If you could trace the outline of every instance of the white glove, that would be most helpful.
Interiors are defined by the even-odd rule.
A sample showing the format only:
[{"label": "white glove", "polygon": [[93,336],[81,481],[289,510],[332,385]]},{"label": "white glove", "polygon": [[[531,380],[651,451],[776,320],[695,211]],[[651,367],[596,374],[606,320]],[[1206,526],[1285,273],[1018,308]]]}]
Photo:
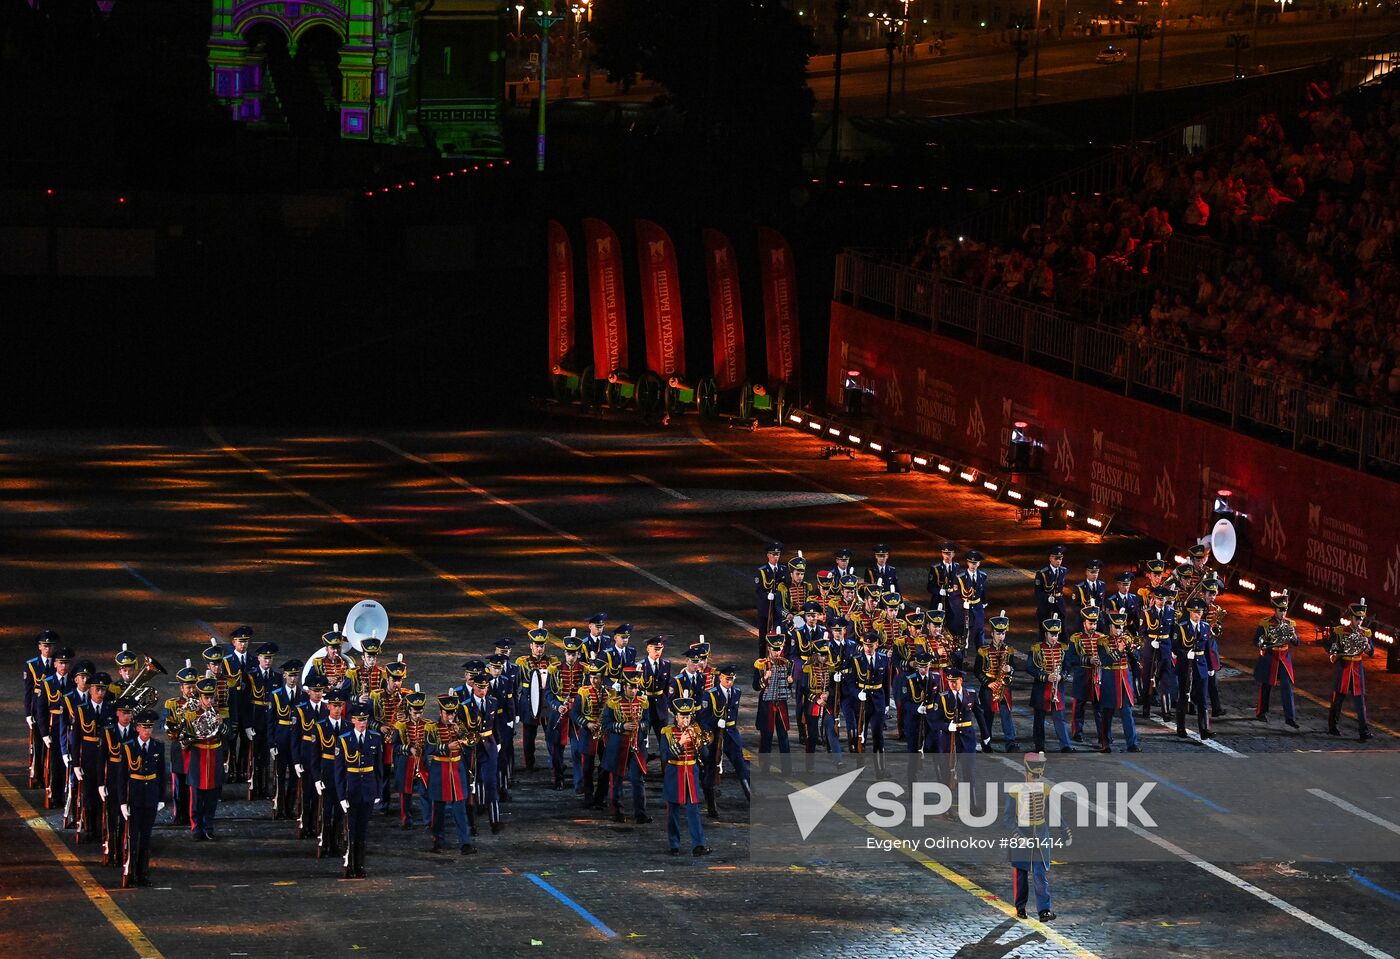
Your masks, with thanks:
[{"label": "white glove", "polygon": [[839,683],[842,679],[843,673],[839,671],[837,671],[832,674],[831,681]]},{"label": "white glove", "polygon": [[377,806],[381,803],[382,799],[380,797],[376,797],[372,802],[373,805]]},{"label": "white glove", "polygon": [[498,754],[503,749],[503,743],[497,742],[496,745],[496,750]]},{"label": "white glove", "polygon": [[315,784],[315,788],[319,796],[324,793],[324,783],[318,780]]},{"label": "white glove", "polygon": [[858,700],[863,702],[867,700],[867,696],[866,691],[862,690],[858,692]]},{"label": "white glove", "polygon": [[130,815],[130,806],[126,804],[122,804],[120,808],[121,813],[123,817],[129,819]]},{"label": "white glove", "polygon": [[167,803],[163,802],[158,802],[157,807],[157,812],[163,811]]},{"label": "white glove", "polygon": [[956,722],[950,722],[948,725],[948,732],[956,732],[957,728],[958,728]]},{"label": "white glove", "polygon": [[965,610],[971,610],[972,606],[971,602],[966,600],[962,603]]},{"label": "white glove", "polygon": [[620,692],[621,688],[621,683],[615,681],[612,685],[612,689],[616,692]]},{"label": "white glove", "polygon": [[1188,660],[1194,660],[1196,657],[1196,650],[1192,650],[1187,653]]},{"label": "white glove", "polygon": [[516,723],[516,719],[511,719],[513,720],[508,721],[508,728],[514,730]]},{"label": "white glove", "polygon": [[1160,642],[1157,640],[1152,640],[1150,646],[1154,649],[1160,649]]},{"label": "white glove", "polygon": [[1208,677],[1214,677],[1217,671],[1213,670],[1209,670],[1208,673]]},{"label": "white glove", "polygon": [[295,764],[294,769],[298,776],[304,775],[304,767],[300,764]]},{"label": "white glove", "polygon": [[719,719],[717,723],[718,728],[723,729],[727,727],[727,721],[723,719]]},{"label": "white glove", "polygon": [[342,799],[340,802],[341,809],[348,812],[350,804],[348,800]]},{"label": "white glove", "polygon": [[940,588],[939,591],[939,595],[942,596],[946,596],[947,594],[946,589],[944,588]]},{"label": "white glove", "polygon": [[46,735],[41,738],[46,747],[51,747],[52,743],[51,736]]},{"label": "white glove", "polygon": [[35,721],[34,717],[30,716],[26,716],[26,722],[29,728],[33,729],[35,725]]},{"label": "white glove", "polygon": [[107,787],[103,786],[98,786],[98,791],[101,799],[105,802],[107,798]]},{"label": "white glove", "polygon": [[250,727],[245,730],[246,737],[249,741],[253,741],[256,737],[256,729]]},{"label": "white glove", "polygon": [[65,766],[71,765],[71,756],[67,754],[63,754],[62,758]]},{"label": "white glove", "polygon": [[83,781],[84,777],[84,771],[80,765],[74,769],[74,773],[75,777],[79,782]]},{"label": "white glove", "polygon": [[917,707],[917,713],[924,716],[927,712],[927,708],[924,704]]},{"label": "white glove", "polygon": [[767,600],[771,602],[775,599],[775,594],[771,591],[767,593]]},{"label": "white glove", "polygon": [[278,749],[275,747],[270,747],[269,754],[271,758],[275,759],[278,753]]}]

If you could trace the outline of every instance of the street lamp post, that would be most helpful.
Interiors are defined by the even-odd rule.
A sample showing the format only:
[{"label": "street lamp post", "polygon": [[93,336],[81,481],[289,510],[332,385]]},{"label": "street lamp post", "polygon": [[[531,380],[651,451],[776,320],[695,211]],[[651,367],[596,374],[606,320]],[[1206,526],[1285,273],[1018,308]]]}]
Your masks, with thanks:
[{"label": "street lamp post", "polygon": [[903,9],[903,23],[901,43],[901,79],[900,90],[902,105],[906,94],[908,65],[910,48],[908,22],[909,24],[909,8],[910,0],[901,0]]},{"label": "street lamp post", "polygon": [[1034,22],[1035,35],[1034,40],[1034,49],[1032,69],[1032,89],[1031,93],[1033,105],[1036,101],[1038,94],[1038,66],[1041,38],[1041,0],[1036,0],[1036,8]]},{"label": "street lamp post", "polygon": [[845,33],[849,26],[850,0],[836,0],[834,7],[835,18],[833,26],[836,37],[836,47],[833,65],[834,71],[832,118],[831,122],[830,153],[828,165],[828,176],[839,160],[840,102],[842,67],[842,59]]},{"label": "street lamp post", "polygon": [[518,3],[514,6],[517,16],[517,28],[515,34],[515,48],[517,69],[523,77],[524,69],[520,61],[522,56],[522,36],[523,28],[522,24],[523,12],[525,8],[523,4]]},{"label": "street lamp post", "polygon": [[1137,40],[1136,51],[1136,72],[1131,103],[1130,144],[1136,144],[1138,98],[1141,86],[1141,66],[1142,44],[1145,39],[1151,39],[1153,26],[1140,20],[1134,24],[1133,30]]},{"label": "street lamp post", "polygon": [[[904,23],[903,19],[887,13],[875,19],[886,40],[887,65],[886,116],[890,116],[892,112],[893,78],[895,43],[901,32]],[[873,12],[867,15],[875,18]]]},{"label": "street lamp post", "polygon": [[1028,53],[1027,49],[1028,43],[1023,33],[1023,20],[1018,17],[1016,24],[1016,37],[1010,42],[1015,52],[1015,67],[1013,91],[1013,101],[1011,115],[1013,120],[1017,117],[1019,105],[1019,87],[1022,61],[1027,57]]},{"label": "street lamp post", "polygon": [[538,115],[536,172],[543,172],[545,168],[546,140],[547,75],[549,32],[552,27],[565,18],[556,14],[551,11],[537,10],[536,15],[530,19],[541,29],[541,44],[539,77],[540,83],[540,95]]},{"label": "street lamp post", "polygon": [[1234,51],[1234,68],[1233,79],[1238,80],[1241,76],[1240,68],[1241,50],[1249,48],[1250,44],[1249,37],[1243,33],[1232,33],[1227,38],[1227,46],[1233,47]]},{"label": "street lamp post", "polygon": [[581,26],[583,16],[586,7],[576,0],[570,5],[570,10],[574,17],[569,66],[570,72],[575,69],[580,57],[580,53],[583,49],[581,38],[582,31]]}]

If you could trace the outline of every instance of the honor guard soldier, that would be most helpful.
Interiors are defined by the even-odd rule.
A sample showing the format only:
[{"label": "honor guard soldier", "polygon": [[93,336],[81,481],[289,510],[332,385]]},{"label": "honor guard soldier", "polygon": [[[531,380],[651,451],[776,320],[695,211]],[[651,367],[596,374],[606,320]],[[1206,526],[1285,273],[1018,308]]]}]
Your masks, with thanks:
[{"label": "honor guard soldier", "polygon": [[529,772],[535,769],[536,738],[541,724],[548,728],[548,690],[552,680],[552,674],[559,664],[559,660],[547,654],[548,631],[540,620],[539,625],[528,632],[529,653],[517,658],[514,663],[519,681],[518,715],[522,726],[522,748],[525,771]]},{"label": "honor guard soldier", "polygon": [[128,698],[118,698],[114,703],[116,722],[102,729],[102,751],[107,764],[98,793],[103,803],[104,833],[104,865],[121,866],[125,857],[125,837],[117,788],[119,781],[123,745],[137,735],[134,723],[134,703]]},{"label": "honor guard soldier", "polygon": [[295,769],[300,733],[296,710],[304,698],[299,688],[301,670],[304,664],[299,659],[291,659],[280,665],[281,683],[270,692],[266,726],[266,739],[273,777],[273,819],[290,819],[296,817],[298,779]]},{"label": "honor guard soldier", "polygon": [[70,664],[70,674],[74,686],[63,697],[60,708],[58,747],[63,762],[64,796],[63,829],[78,827],[83,791],[77,784],[71,749],[72,730],[76,722],[77,709],[89,703],[88,689],[92,675],[96,672],[95,666],[86,659]]},{"label": "honor guard soldier", "polygon": [[955,578],[956,591],[951,604],[961,611],[959,640],[964,642],[967,656],[973,656],[984,641],[984,626],[987,580],[987,574],[979,568],[984,558],[981,552],[972,549],[965,555],[966,566]]},{"label": "honor guard soldier", "polygon": [[774,542],[769,544],[766,553],[766,563],[757,569],[754,578],[756,609],[756,620],[761,638],[769,635],[775,626],[781,625],[782,607],[779,586],[788,580],[788,569],[781,561],[782,543]]},{"label": "honor guard soldier", "polygon": [[976,695],[963,686],[964,674],[959,668],[947,671],[948,685],[939,696],[933,725],[938,735],[939,751],[946,755],[947,769],[951,775],[955,773],[958,784],[968,783],[971,805],[975,810],[979,804],[975,786],[975,766],[974,759],[978,746],[978,732],[976,718],[978,707]]},{"label": "honor guard soldier", "polygon": [[379,661],[379,657],[382,652],[382,641],[374,636],[361,641],[361,662],[347,666],[346,673],[350,688],[347,705],[354,702],[369,704],[374,693],[384,688],[387,682],[387,674],[384,666]]},{"label": "honor guard soldier", "polygon": [[1086,563],[1084,579],[1073,586],[1069,611],[1073,616],[1078,617],[1075,632],[1083,631],[1082,609],[1091,605],[1100,610],[1104,608],[1107,597],[1107,584],[1101,579],[1102,563],[1097,559],[1092,559]]},{"label": "honor guard soldier", "polygon": [[334,690],[326,698],[327,715],[317,723],[314,729],[316,736],[316,749],[312,757],[316,765],[309,767],[318,799],[320,817],[316,858],[329,858],[344,851],[341,844],[345,831],[345,819],[336,786],[337,744],[349,726],[343,715],[349,699],[344,690]]},{"label": "honor guard soldier", "polygon": [[1333,690],[1328,720],[1328,732],[1332,735],[1340,735],[1338,724],[1344,700],[1349,695],[1353,698],[1358,724],[1359,740],[1363,742],[1372,738],[1368,723],[1365,696],[1365,669],[1362,660],[1374,655],[1374,635],[1365,622],[1368,614],[1366,602],[1363,597],[1359,602],[1350,606],[1351,623],[1334,627],[1328,647],[1329,660],[1334,664]]},{"label": "honor guard soldier", "polygon": [[703,644],[697,643],[687,647],[687,659],[685,667],[673,678],[669,696],[670,700],[681,699],[692,699],[698,702],[707,688],[706,675],[702,668],[702,661],[706,651]]},{"label": "honor guard soldier", "polygon": [[151,837],[156,816],[165,806],[165,764],[162,744],[151,737],[158,717],[154,711],[146,710],[135,716],[135,735],[123,743],[119,766],[111,791],[115,793],[111,800],[117,805],[126,824],[127,844],[122,883],[123,888],[150,885],[148,874]]},{"label": "honor guard soldier", "polygon": [[612,631],[612,645],[602,654],[603,676],[606,683],[610,685],[618,682],[623,669],[636,665],[636,650],[629,645],[632,627],[630,623],[623,623]]},{"label": "honor guard soldier", "polygon": [[1142,597],[1133,591],[1134,574],[1130,571],[1122,571],[1115,576],[1115,591],[1109,594],[1104,605],[1108,612],[1122,612],[1125,617],[1125,633],[1131,637],[1136,638],[1141,637],[1141,626],[1143,606]]},{"label": "honor guard soldier", "polygon": [[1013,900],[1018,918],[1027,919],[1026,907],[1033,887],[1040,922],[1050,922],[1056,918],[1052,905],[1048,877],[1054,845],[1059,842],[1066,844],[1072,841],[1067,829],[1052,828],[1049,818],[1049,786],[1042,780],[1047,758],[1042,750],[1024,755],[1025,779],[1008,797],[1004,821],[1012,830],[1010,861],[1013,868]]},{"label": "honor guard soldier", "polygon": [[408,829],[416,825],[413,814],[414,798],[418,800],[422,824],[431,824],[432,805],[428,793],[430,758],[427,753],[427,732],[430,725],[423,714],[427,696],[415,687],[414,691],[405,695],[403,712],[393,731],[394,772],[398,797],[401,828]]},{"label": "honor guard soldier", "polygon": [[1124,610],[1114,610],[1107,613],[1108,633],[1098,636],[1098,658],[1101,663],[1099,693],[1099,744],[1101,752],[1112,752],[1112,723],[1116,714],[1121,720],[1128,752],[1140,752],[1133,714],[1134,698],[1132,677],[1136,658],[1130,639],[1125,630],[1128,618]]},{"label": "honor guard soldier", "polygon": [[[941,560],[930,566],[927,585],[929,594],[929,610],[942,606],[947,610],[952,598],[957,595],[957,579],[963,568],[955,559],[957,547],[952,541],[940,544]],[[961,621],[960,617],[961,609],[957,608],[951,624],[953,629],[960,632]]]},{"label": "honor guard soldier", "polygon": [[693,699],[673,699],[670,706],[675,720],[661,730],[659,741],[661,760],[664,765],[663,795],[667,805],[667,834],[672,856],[680,853],[680,819],[685,815],[692,844],[692,856],[707,855],[699,809],[701,790],[699,767],[710,733],[693,723],[698,704]]},{"label": "honor guard soldier", "polygon": [[667,723],[669,715],[669,694],[671,683],[671,661],[664,657],[667,636],[658,635],[650,638],[646,644],[646,656],[638,667],[640,691],[646,703],[642,739],[643,751],[647,749],[650,737],[656,736]]},{"label": "honor guard soldier", "polygon": [[1034,588],[1037,616],[1037,621],[1042,622],[1060,614],[1067,575],[1067,571],[1063,564],[1065,553],[1064,547],[1056,545],[1048,552],[1048,564],[1036,572],[1034,583]]},{"label": "honor guard soldier", "polygon": [[74,707],[66,751],[71,760],[69,767],[76,781],[72,787],[79,798],[74,802],[78,809],[79,842],[96,842],[104,825],[100,788],[105,784],[107,757],[103,744],[103,730],[117,721],[113,702],[106,700],[110,678],[107,673],[98,673],[91,683],[89,700]]},{"label": "honor guard soldier", "polygon": [[1267,722],[1272,689],[1279,686],[1285,724],[1294,729],[1300,728],[1296,720],[1294,694],[1294,668],[1291,657],[1291,648],[1301,643],[1295,623],[1287,616],[1290,600],[1286,590],[1279,595],[1271,598],[1274,614],[1259,621],[1253,640],[1260,653],[1254,669],[1254,677],[1259,686],[1255,720]]},{"label": "honor guard soldier", "polygon": [[346,817],[347,843],[344,861],[344,878],[365,878],[365,850],[370,818],[375,805],[381,802],[384,789],[382,778],[384,739],[378,731],[370,728],[371,708],[367,703],[355,702],[351,708],[352,729],[339,736],[335,765],[335,783],[340,806]]},{"label": "honor guard soldier", "polygon": [[[563,756],[567,748],[572,755],[573,733],[571,715],[574,700],[578,691],[584,684],[586,673],[585,666],[579,657],[583,646],[578,638],[572,635],[563,640],[564,660],[551,675],[551,683],[547,690],[548,714],[547,738],[553,775],[553,788],[560,791],[563,787]],[[575,793],[581,794],[583,783],[581,766],[575,762],[572,771]]]},{"label": "honor guard soldier", "polygon": [[430,825],[433,841],[431,852],[440,852],[443,847],[446,819],[451,816],[462,855],[475,853],[467,818],[466,805],[471,786],[467,770],[468,755],[474,746],[461,740],[462,727],[458,719],[459,702],[454,693],[438,697],[439,717],[438,722],[428,724],[425,749],[429,772],[427,791],[432,804]]},{"label": "honor guard soldier", "polygon": [[633,814],[637,825],[652,821],[646,813],[643,777],[647,774],[644,732],[646,701],[640,693],[641,677],[636,667],[626,667],[619,679],[621,690],[608,697],[603,714],[603,726],[607,736],[602,765],[611,782],[611,806],[614,822],[626,821],[621,809],[621,799],[624,782],[630,785]]},{"label": "honor guard soldier", "polygon": [[1096,739],[1101,738],[1099,704],[1101,699],[1099,642],[1101,638],[1098,628],[1100,612],[1098,605],[1086,605],[1079,610],[1080,630],[1073,635],[1065,651],[1064,667],[1071,680],[1070,696],[1073,701],[1071,724],[1071,740],[1077,743],[1084,742],[1083,728],[1086,706],[1090,708],[1096,727]]},{"label": "honor guard soldier", "polygon": [[46,793],[45,809],[63,808],[66,779],[66,768],[62,760],[62,729],[65,697],[74,687],[73,679],[68,674],[69,665],[74,656],[72,648],[64,647],[55,651],[52,664],[52,671],[41,680],[38,693],[34,698],[31,716],[34,728],[38,730],[45,760],[43,775]]},{"label": "honor guard soldier", "polygon": [[891,548],[886,544],[880,543],[873,548],[873,564],[865,570],[865,582],[883,586],[883,591],[900,592],[897,568],[888,562]]},{"label": "honor guard soldier", "polygon": [[819,638],[802,668],[801,696],[808,734],[805,746],[805,770],[811,773],[813,766],[813,756],[818,741],[822,742],[830,753],[838,757],[836,764],[838,769],[845,767],[839,758],[842,752],[840,737],[834,721],[839,714],[840,675],[837,662],[832,659],[832,647],[829,639]]},{"label": "honor guard soldier", "polygon": [[228,685],[227,716],[230,738],[228,781],[238,783],[249,781],[251,777],[254,742],[257,734],[254,725],[252,695],[247,676],[253,665],[249,650],[249,644],[254,632],[251,627],[244,625],[236,628],[230,635],[231,650],[223,659],[224,671]]},{"label": "honor guard soldier", "polygon": [[982,717],[984,747],[990,751],[990,728],[993,715],[999,715],[1006,752],[1011,753],[1019,748],[1013,713],[1013,703],[1011,691],[1012,677],[1017,668],[1016,652],[1007,642],[1010,621],[1003,610],[988,621],[992,634],[990,643],[978,649],[976,669],[980,682],[978,693]]},{"label": "honor guard soldier", "polygon": [[270,746],[267,734],[271,696],[282,684],[282,676],[272,668],[272,658],[280,648],[275,643],[263,642],[255,650],[256,663],[244,669],[244,688],[249,724],[243,735],[251,750],[250,757],[242,768],[249,773],[248,800],[269,799]]},{"label": "honor guard soldier", "polygon": [[938,715],[930,715],[930,710],[936,710],[942,691],[940,675],[930,669],[932,658],[926,649],[921,649],[912,654],[912,671],[902,679],[900,689],[903,723],[902,733],[909,753],[932,753],[936,751],[937,738],[933,727]]},{"label": "honor guard soldier", "polygon": [[332,629],[322,635],[322,642],[326,649],[325,654],[312,658],[312,669],[324,678],[327,694],[338,690],[344,692],[349,699],[351,692],[347,671],[355,664],[341,653],[345,638],[339,627],[336,623]]},{"label": "honor guard soldier", "polygon": [[1176,678],[1168,653],[1170,639],[1176,627],[1174,611],[1166,605],[1170,590],[1160,585],[1149,591],[1148,604],[1143,608],[1140,659],[1141,668],[1139,683],[1143,719],[1149,718],[1154,700],[1160,703],[1163,722],[1169,720],[1177,690]]},{"label": "honor guard soldier", "polygon": [[1218,643],[1223,633],[1228,610],[1216,600],[1223,588],[1223,582],[1211,571],[1201,583],[1201,588],[1207,607],[1204,617],[1215,640],[1217,661],[1212,667],[1212,674],[1208,680],[1209,704],[1212,717],[1218,718],[1224,715],[1225,710],[1220,700],[1216,674],[1219,668],[1218,657]]},{"label": "honor guard soldier", "polygon": [[40,787],[46,764],[46,749],[43,742],[44,729],[38,722],[37,704],[43,682],[53,671],[53,652],[59,640],[58,634],[51,630],[42,630],[36,638],[38,654],[25,662],[21,677],[24,713],[28,733],[29,755],[28,788],[35,789]]},{"label": "honor guard soldier", "polygon": [[392,789],[395,784],[394,732],[402,715],[406,712],[406,691],[403,684],[408,674],[408,667],[400,655],[396,661],[385,664],[385,687],[371,694],[370,707],[371,727],[379,732],[383,742],[381,779],[384,787],[381,805],[383,815],[393,815]]},{"label": "honor guard soldier", "polygon": [[705,788],[708,815],[712,818],[719,818],[716,802],[718,786],[726,757],[737,776],[746,799],[751,798],[749,767],[743,753],[743,746],[739,723],[741,691],[734,683],[736,668],[730,664],[716,668],[717,685],[707,692],[701,702],[700,725],[714,737],[711,752],[705,765],[702,783]]},{"label": "honor guard soldier", "polygon": [[852,577],[859,583],[860,577],[852,564],[852,552],[847,548],[842,547],[833,552],[833,574],[835,581],[838,585],[847,577]]},{"label": "honor guard soldier", "polygon": [[1187,602],[1188,621],[1179,623],[1171,637],[1169,654],[1176,678],[1178,690],[1176,715],[1177,735],[1181,738],[1187,738],[1185,718],[1188,701],[1194,706],[1201,740],[1215,738],[1210,729],[1208,703],[1208,679],[1213,676],[1218,662],[1214,638],[1204,618],[1206,602],[1198,597]]},{"label": "honor guard soldier", "polygon": [[605,702],[605,693],[602,682],[601,665],[594,663],[585,663],[586,684],[575,693],[570,704],[570,741],[571,759],[574,767],[575,793],[583,800],[584,808],[603,809],[607,776],[600,776],[595,789],[595,769],[602,750],[602,713]]},{"label": "honor guard soldier", "polygon": [[499,833],[502,828],[499,809],[501,795],[500,784],[500,767],[502,763],[502,734],[513,720],[491,690],[492,677],[488,669],[475,672],[471,680],[471,693],[461,703],[459,714],[475,753],[472,763],[475,808],[487,810],[492,833]]},{"label": "honor guard soldier", "polygon": [[213,829],[221,790],[224,783],[228,732],[227,723],[216,706],[217,684],[214,678],[205,675],[195,685],[199,697],[198,714],[182,731],[183,743],[188,758],[186,779],[190,791],[192,836],[197,842],[216,839]]},{"label": "honor guard soldier", "polygon": [[760,736],[759,753],[763,755],[771,754],[775,735],[781,759],[781,767],[784,775],[791,774],[789,737],[790,707],[794,695],[793,661],[783,655],[785,640],[781,633],[774,633],[768,640],[769,654],[754,662],[753,689],[760,695],[756,720]]},{"label": "honor guard soldier", "polygon": [[297,738],[294,769],[299,781],[300,802],[296,838],[301,839],[319,835],[319,794],[314,784],[320,780],[316,773],[320,758],[317,726],[328,714],[328,709],[323,700],[326,690],[326,679],[313,669],[305,680],[306,700],[296,706],[297,722],[294,732]]},{"label": "honor guard soldier", "polygon": [[[798,703],[802,702],[803,669],[808,658],[814,655],[816,641],[825,636],[826,630],[818,621],[821,611],[819,603],[810,599],[795,619],[787,639],[788,655],[791,660]],[[806,723],[808,711],[799,708],[797,722],[800,743],[806,745],[808,734]]]},{"label": "honor guard soldier", "polygon": [[1032,711],[1033,739],[1037,752],[1043,752],[1045,742],[1044,725],[1047,714],[1052,717],[1061,752],[1074,752],[1062,714],[1063,704],[1060,686],[1066,649],[1060,642],[1062,624],[1057,615],[1053,614],[1041,623],[1043,639],[1033,645],[1026,663],[1026,669],[1032,680],[1029,705]]},{"label": "honor guard soldier", "polygon": [[515,760],[514,753],[514,729],[517,722],[518,690],[514,678],[504,670],[511,665],[505,655],[497,653],[486,658],[486,672],[489,697],[495,704],[493,731],[496,747],[497,785],[500,801],[509,801],[509,792]]},{"label": "honor guard soldier", "polygon": [[593,661],[602,655],[608,637],[605,634],[605,628],[608,617],[607,613],[599,612],[588,618],[586,625],[588,629],[588,635],[584,637],[581,649],[583,658],[589,661]]},{"label": "honor guard soldier", "polygon": [[884,722],[891,691],[888,655],[878,649],[879,635],[869,631],[863,638],[862,651],[854,656],[842,673],[847,685],[843,692],[843,699],[852,750],[858,753],[865,753],[868,740],[875,753],[882,754],[884,750]]},{"label": "honor guard soldier", "polygon": [[176,672],[179,694],[165,701],[163,708],[164,729],[168,741],[169,757],[168,767],[171,778],[171,799],[173,806],[172,824],[178,827],[188,827],[190,823],[190,801],[187,778],[188,756],[180,740],[181,729],[188,723],[192,723],[198,714],[198,698],[195,687],[199,676],[192,667],[190,659],[186,659],[185,666]]},{"label": "honor guard soldier", "polygon": [[807,565],[800,549],[796,557],[786,565],[788,573],[786,581],[780,584],[779,590],[782,602],[782,624],[775,623],[770,629],[779,627],[796,618],[800,619],[805,605],[809,598],[810,590],[806,578]]}]

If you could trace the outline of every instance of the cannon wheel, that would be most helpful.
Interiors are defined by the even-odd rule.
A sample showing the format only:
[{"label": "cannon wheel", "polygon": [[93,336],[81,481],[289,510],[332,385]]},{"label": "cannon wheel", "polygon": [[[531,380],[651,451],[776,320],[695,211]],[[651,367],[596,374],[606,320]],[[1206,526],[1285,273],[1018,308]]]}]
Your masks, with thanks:
[{"label": "cannon wheel", "polygon": [[773,422],[778,425],[784,424],[785,420],[788,403],[786,393],[786,386],[784,385],[779,387],[773,398],[772,410]]},{"label": "cannon wheel", "polygon": [[610,408],[619,410],[627,408],[635,398],[635,394],[630,398],[625,395],[623,388],[620,384],[608,382],[605,387],[604,394],[607,404]]},{"label": "cannon wheel", "polygon": [[738,405],[738,418],[741,420],[748,420],[752,413],[752,384],[746,382],[741,385],[739,390]]},{"label": "cannon wheel", "polygon": [[697,387],[698,407],[701,414],[708,418],[714,418],[718,415],[719,399],[719,393],[716,381],[711,376],[701,380]]},{"label": "cannon wheel", "polygon": [[570,384],[575,381],[581,391],[582,381],[581,377],[576,381],[570,375],[551,374],[551,385],[554,398],[557,402],[563,404],[572,403],[578,398]]},{"label": "cannon wheel", "polygon": [[667,394],[669,388],[663,384],[659,376],[649,370],[638,379],[635,393],[636,407],[645,422],[659,421],[668,408],[671,401]]},{"label": "cannon wheel", "polygon": [[580,375],[579,384],[579,400],[585,408],[596,408],[602,404],[605,384],[594,377],[594,368],[590,365],[585,367]]}]

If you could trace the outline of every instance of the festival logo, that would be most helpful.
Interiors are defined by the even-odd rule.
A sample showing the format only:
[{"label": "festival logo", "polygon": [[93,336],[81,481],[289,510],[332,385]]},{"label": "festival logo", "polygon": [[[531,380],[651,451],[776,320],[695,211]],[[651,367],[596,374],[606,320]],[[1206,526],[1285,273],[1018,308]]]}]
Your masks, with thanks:
[{"label": "festival logo", "polygon": [[891,409],[892,415],[897,417],[903,414],[903,396],[897,371],[891,370],[888,387],[885,392],[884,402],[885,406]]},{"label": "festival logo", "polygon": [[[1273,560],[1282,561],[1286,555],[1287,537],[1277,510],[1276,503],[1271,503],[1269,513],[1263,525],[1262,536],[1262,545],[1272,552]],[[1309,510],[1309,527],[1313,529],[1318,521],[1315,517],[1314,508],[1310,503]]]},{"label": "festival logo", "polygon": [[1095,459],[1101,458],[1103,453],[1103,442],[1104,434],[1102,430],[1091,428],[1093,455]]},{"label": "festival logo", "polygon": [[1386,574],[1383,587],[1383,591],[1400,598],[1400,543],[1394,546],[1393,558],[1386,561]]},{"label": "festival logo", "polygon": [[1056,456],[1054,464],[1054,470],[1064,473],[1064,480],[1068,482],[1073,480],[1074,467],[1075,463],[1073,451],[1068,432],[1066,429],[1056,445]]},{"label": "festival logo", "polygon": [[1161,509],[1164,519],[1171,519],[1176,517],[1176,499],[1170,475],[1164,465],[1161,475],[1156,482],[1153,502],[1155,507]]},{"label": "festival logo", "polygon": [[966,435],[974,440],[975,447],[980,448],[985,445],[986,428],[981,409],[979,400],[975,397],[968,419]]}]

